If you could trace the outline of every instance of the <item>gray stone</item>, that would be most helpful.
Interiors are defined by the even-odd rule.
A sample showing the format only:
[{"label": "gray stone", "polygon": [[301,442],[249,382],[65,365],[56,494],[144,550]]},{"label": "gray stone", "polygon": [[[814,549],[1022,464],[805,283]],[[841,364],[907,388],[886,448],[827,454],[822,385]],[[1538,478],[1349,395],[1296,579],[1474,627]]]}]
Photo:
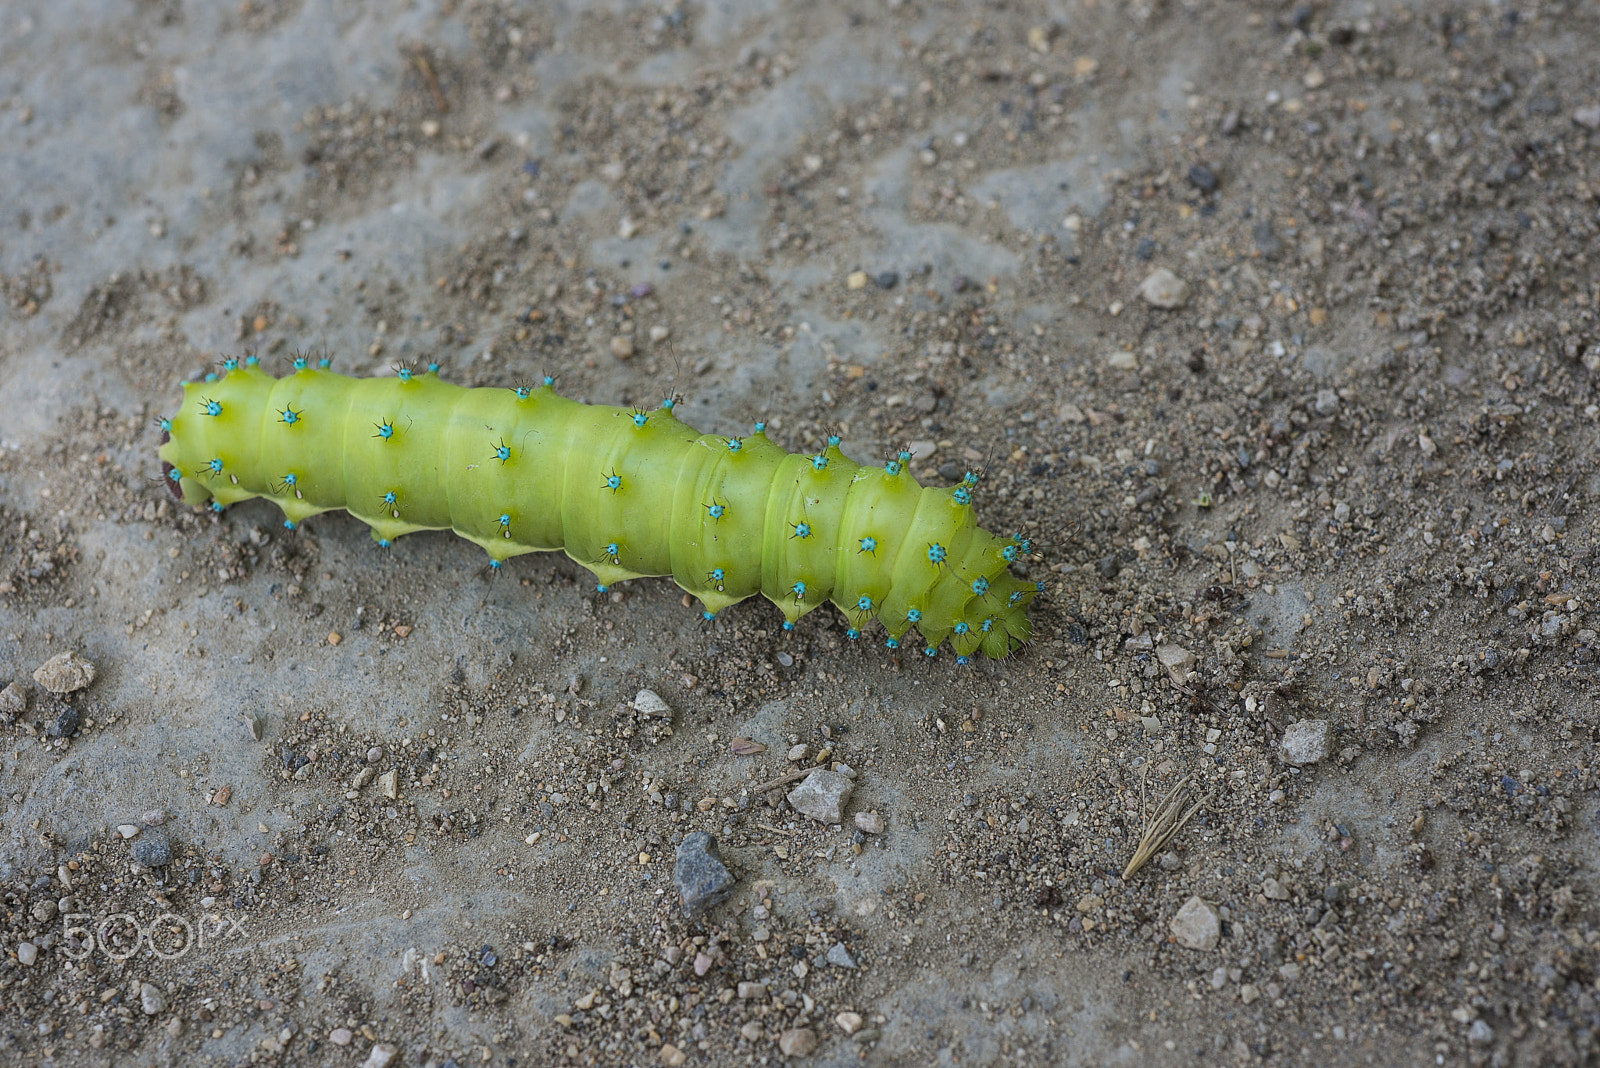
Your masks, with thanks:
[{"label": "gray stone", "polygon": [[33,672],[34,681],[43,688],[55,694],[67,694],[86,688],[95,680],[96,670],[92,663],[72,652],[64,652],[53,657]]},{"label": "gray stone", "polygon": [[152,983],[146,982],[140,985],[140,998],[142,1011],[147,1015],[154,1016],[165,1010],[166,1006],[166,999],[161,989]]},{"label": "gray stone", "polygon": [[1470,1044],[1480,1046],[1487,1045],[1493,1041],[1494,1033],[1492,1028],[1483,1019],[1476,1019],[1472,1023],[1468,1031],[1467,1039]]},{"label": "gray stone", "polygon": [[1600,131],[1600,105],[1589,105],[1575,109],[1572,118],[1575,123],[1591,131]]},{"label": "gray stone", "polygon": [[843,822],[844,809],[854,789],[854,783],[850,778],[825,769],[815,770],[798,786],[787,795],[788,802],[800,814],[827,824],[838,824]]},{"label": "gray stone", "polygon": [[1216,947],[1220,938],[1220,915],[1215,907],[1197,896],[1192,896],[1179,910],[1170,923],[1170,929],[1179,944],[1187,948],[1208,952]]},{"label": "gray stone", "polygon": [[1172,310],[1183,307],[1187,303],[1189,296],[1189,286],[1173,272],[1166,268],[1159,268],[1149,274],[1140,285],[1139,293],[1148,303],[1157,308]]},{"label": "gray stone", "polygon": [[162,867],[173,861],[173,851],[168,839],[159,835],[152,835],[141,839],[133,845],[130,854],[134,861],[145,867]]},{"label": "gray stone", "polygon": [[37,960],[38,952],[37,948],[32,942],[20,942],[17,947],[17,957],[20,964],[31,967]]},{"label": "gray stone", "polygon": [[14,681],[0,690],[0,714],[11,715],[23,714],[27,709],[28,702],[26,689],[20,684]]},{"label": "gray stone", "polygon": [[873,812],[856,812],[855,817],[855,823],[858,829],[869,834],[882,834],[885,829],[885,821],[879,813]]},{"label": "gray stone", "polygon": [[854,969],[858,966],[855,960],[848,950],[844,943],[840,942],[832,945],[826,953],[826,960],[834,966],[845,969]]},{"label": "gray stone", "polygon": [[1303,720],[1290,725],[1285,731],[1280,744],[1285,762],[1296,765],[1307,765],[1316,763],[1327,758],[1330,751],[1333,733],[1331,724],[1324,720]]},{"label": "gray stone", "polygon": [[717,839],[705,832],[695,832],[688,835],[677,848],[674,872],[674,883],[686,914],[693,915],[722,902],[732,894],[736,880],[721,859]]}]

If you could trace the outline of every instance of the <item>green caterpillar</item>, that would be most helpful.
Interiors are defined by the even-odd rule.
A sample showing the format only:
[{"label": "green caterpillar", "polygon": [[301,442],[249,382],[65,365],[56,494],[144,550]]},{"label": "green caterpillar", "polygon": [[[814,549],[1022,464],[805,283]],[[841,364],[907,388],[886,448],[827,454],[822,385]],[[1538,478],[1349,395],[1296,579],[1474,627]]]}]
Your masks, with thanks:
[{"label": "green caterpillar", "polygon": [[762,423],[746,438],[700,435],[675,417],[671,398],[652,411],[583,404],[557,395],[547,377],[542,387],[467,389],[403,368],[395,378],[354,379],[297,357],[293,374],[275,379],[253,359],[224,361],[222,373],[186,386],[182,410],[161,423],[163,472],[173,493],[189,503],[221,507],[260,495],[279,505],[291,529],[310,516],[340,507],[368,524],[380,547],[412,531],[450,529],[487,549],[493,568],[519,554],[560,549],[596,574],[600,591],[623,579],[667,575],[701,602],[706,617],[759,592],[780,606],[786,628],[827,600],[846,614],[853,639],[877,618],[894,649],[915,628],[930,657],[946,639],[964,664],[974,653],[1003,658],[1029,638],[1028,605],[1043,587],[1012,576],[1007,567],[1032,549],[1021,537],[1000,539],[977,526],[972,505],[976,474],[951,488],[923,488],[909,475],[905,451],[879,467],[862,467],[843,455],[836,435],[815,455],[790,454],[766,437]]}]

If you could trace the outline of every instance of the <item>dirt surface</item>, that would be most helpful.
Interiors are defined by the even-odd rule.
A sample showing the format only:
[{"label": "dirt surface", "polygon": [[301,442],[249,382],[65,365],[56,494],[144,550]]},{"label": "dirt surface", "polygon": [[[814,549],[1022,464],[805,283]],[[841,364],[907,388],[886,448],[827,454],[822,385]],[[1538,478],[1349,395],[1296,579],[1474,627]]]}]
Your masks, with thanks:
[{"label": "dirt surface", "polygon": [[[0,1061],[9,1064],[963,1064],[1589,1064],[1598,1060],[1596,563],[1600,29],[1594,4],[779,3],[725,0],[670,5],[83,2],[7,4],[0,14],[0,512],[0,941]],[[665,579],[601,594],[565,559],[523,557],[492,581],[471,544],[434,533],[375,550],[362,524],[331,514],[290,533],[261,501],[216,515],[180,508],[159,485],[157,417],[222,354],[254,350],[276,371],[303,345],[360,374],[435,357],[455,382],[509,386],[551,372],[570,396],[631,405],[681,391],[690,423],[728,433],[759,417],[791,449],[814,449],[834,425],[863,461],[911,441],[918,478],[948,482],[987,462],[977,506],[986,526],[1038,542],[1036,641],[1015,658],[968,667],[861,641],[828,609],[785,634],[771,605],[749,601],[704,624]],[[728,901],[685,919],[674,883],[674,850],[691,831],[711,832],[738,881]],[[770,783],[799,767],[843,764],[855,778],[842,827],[805,818]],[[1182,782],[1196,813],[1139,873],[1122,878],[1155,803]],[[671,716],[633,706],[641,687],[658,692]]]}]

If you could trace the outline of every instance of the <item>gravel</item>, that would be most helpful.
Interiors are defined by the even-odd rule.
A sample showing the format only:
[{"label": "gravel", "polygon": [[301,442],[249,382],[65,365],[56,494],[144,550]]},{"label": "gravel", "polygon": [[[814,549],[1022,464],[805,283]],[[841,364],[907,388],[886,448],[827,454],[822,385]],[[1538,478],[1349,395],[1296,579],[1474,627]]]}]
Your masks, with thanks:
[{"label": "gravel", "polygon": [[172,862],[174,855],[169,839],[159,835],[144,836],[131,847],[130,856],[137,863],[147,868],[162,867]]}]

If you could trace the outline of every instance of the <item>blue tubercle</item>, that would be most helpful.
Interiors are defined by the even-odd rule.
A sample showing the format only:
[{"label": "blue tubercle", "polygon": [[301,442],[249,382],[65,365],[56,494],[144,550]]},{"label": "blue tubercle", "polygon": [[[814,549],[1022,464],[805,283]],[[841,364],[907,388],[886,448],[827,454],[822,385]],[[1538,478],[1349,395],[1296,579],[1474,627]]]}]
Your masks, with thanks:
[{"label": "blue tubercle", "polygon": [[763,421],[759,421],[753,424],[753,433],[758,435],[764,433],[766,428],[766,423]]},{"label": "blue tubercle", "polygon": [[498,572],[502,569],[503,565],[501,560],[491,558],[489,565],[493,571]]},{"label": "blue tubercle", "polygon": [[742,442],[740,438],[736,437],[730,437],[725,440],[725,444],[730,453],[736,453],[740,451],[742,447]]},{"label": "blue tubercle", "polygon": [[861,611],[870,612],[873,608],[873,601],[871,597],[867,595],[862,595],[858,600],[856,604],[856,608]]},{"label": "blue tubercle", "polygon": [[903,464],[898,460],[892,459],[885,462],[885,471],[890,476],[898,476],[901,472]]},{"label": "blue tubercle", "polygon": [[963,656],[957,656],[957,664],[964,666],[970,664],[971,660],[969,656]]},{"label": "blue tubercle", "polygon": [[898,454],[898,459],[900,463],[905,464],[909,463],[912,458],[912,454],[910,451],[902,449]]},{"label": "blue tubercle", "polygon": [[794,532],[792,536],[797,538],[804,539],[809,538],[813,532],[811,526],[805,522],[792,524]]},{"label": "blue tubercle", "polygon": [[219,514],[223,512],[225,506],[219,501],[214,500],[209,504],[212,511]]},{"label": "blue tubercle", "polygon": [[502,527],[509,527],[511,521],[511,517],[509,513],[502,513],[498,518],[499,525]]},{"label": "blue tubercle", "polygon": [[1046,586],[1045,581],[1037,581],[1035,584],[1035,588],[1036,592],[1041,593],[1045,592]]},{"label": "blue tubercle", "polygon": [[861,632],[858,628],[850,627],[846,633],[846,637],[851,640],[858,640],[861,636]]},{"label": "blue tubercle", "polygon": [[676,399],[672,397],[663,398],[662,408],[670,412],[673,410],[676,404]]},{"label": "blue tubercle", "polygon": [[982,621],[981,626],[981,630],[985,633],[989,632],[993,629],[995,618],[991,616]]},{"label": "blue tubercle", "polygon": [[868,536],[860,539],[860,547],[859,552],[863,552],[871,554],[876,552],[877,542],[875,538]]},{"label": "blue tubercle", "polygon": [[174,482],[181,482],[182,476],[181,472],[177,468],[173,468],[168,473],[170,479]]},{"label": "blue tubercle", "polygon": [[1004,547],[1001,552],[1002,556],[1007,563],[1013,563],[1017,558],[1019,550],[1018,545],[1012,544]]},{"label": "blue tubercle", "polygon": [[376,436],[387,440],[392,439],[394,432],[394,427],[392,423],[386,422],[374,424],[378,429]]},{"label": "blue tubercle", "polygon": [[646,413],[639,411],[632,414],[632,421],[635,427],[642,428],[646,426],[649,418]]},{"label": "blue tubercle", "polygon": [[715,613],[708,610],[702,612],[702,618],[707,621],[714,621],[716,617]]},{"label": "blue tubercle", "polygon": [[223,410],[221,403],[207,398],[202,405],[204,412],[209,416],[216,417],[221,415]]},{"label": "blue tubercle", "polygon": [[297,525],[294,521],[286,519],[283,524],[285,529],[292,531],[297,529]]},{"label": "blue tubercle", "polygon": [[885,643],[887,648],[892,649],[898,649],[899,645],[898,639],[891,637]]},{"label": "blue tubercle", "polygon": [[527,400],[531,395],[531,388],[524,386],[517,386],[513,391],[518,399]]},{"label": "blue tubercle", "polygon": [[213,372],[208,372],[205,376],[204,381],[208,382],[215,382],[219,380],[219,376]]},{"label": "blue tubercle", "polygon": [[972,500],[972,495],[970,490],[965,486],[958,486],[953,490],[952,495],[954,502],[959,506],[965,507],[971,504]]},{"label": "blue tubercle", "polygon": [[296,356],[293,361],[293,369],[297,372],[302,372],[308,369],[309,363],[305,357],[301,356]]},{"label": "blue tubercle", "polygon": [[555,380],[553,376],[545,375],[547,376],[543,376],[543,386],[552,388]]},{"label": "blue tubercle", "polygon": [[915,624],[920,622],[922,618],[922,612],[916,608],[910,608],[907,613],[908,622]]},{"label": "blue tubercle", "polygon": [[211,460],[208,464],[206,469],[215,474],[220,474],[224,468],[223,460],[219,457]]},{"label": "blue tubercle", "polygon": [[719,567],[713,569],[709,574],[710,579],[717,583],[722,583],[726,577],[726,573],[724,568]]},{"label": "blue tubercle", "polygon": [[254,355],[251,355],[246,357],[244,362],[246,367],[258,367],[260,361],[258,356]]},{"label": "blue tubercle", "polygon": [[608,592],[609,588],[606,584],[597,584],[596,589],[598,593],[604,593]]},{"label": "blue tubercle", "polygon": [[237,359],[232,357],[224,358],[223,365],[225,371],[234,371],[238,370],[239,364]]},{"label": "blue tubercle", "polygon": [[971,588],[974,594],[981,597],[987,594],[990,585],[987,578],[981,576],[973,581]]},{"label": "blue tubercle", "polygon": [[290,405],[286,405],[286,408],[279,413],[280,421],[291,426],[299,422],[300,418],[303,413],[294,409]]},{"label": "blue tubercle", "polygon": [[392,547],[392,540],[385,538],[381,538],[377,543],[380,548],[386,549]]},{"label": "blue tubercle", "polygon": [[707,506],[709,517],[714,520],[719,520],[725,516],[727,511],[726,506],[720,503],[714,503]]},{"label": "blue tubercle", "polygon": [[296,485],[298,481],[298,477],[295,473],[291,472],[284,476],[283,481],[286,486],[292,487]]},{"label": "blue tubercle", "polygon": [[604,486],[614,492],[619,491],[622,485],[622,477],[613,473],[605,476],[604,482]]},{"label": "blue tubercle", "polygon": [[786,631],[793,631],[795,627],[794,623],[787,620],[782,622],[782,629]]},{"label": "blue tubercle", "polygon": [[947,557],[947,550],[940,543],[934,543],[929,546],[927,552],[928,558],[932,564],[939,565],[944,563]]},{"label": "blue tubercle", "polygon": [[428,365],[428,372],[436,374],[440,373],[441,366],[438,362],[430,361]]},{"label": "blue tubercle", "polygon": [[797,581],[790,587],[790,592],[795,596],[797,600],[804,598],[807,588],[805,581]]},{"label": "blue tubercle", "polygon": [[828,466],[829,461],[827,456],[823,454],[817,454],[811,458],[811,464],[814,470],[820,472],[825,470]]},{"label": "blue tubercle", "polygon": [[937,656],[937,648],[933,646],[929,646],[924,648],[923,653],[930,658]]},{"label": "blue tubercle", "polygon": [[503,440],[493,446],[493,458],[504,464],[509,461],[511,454],[510,448],[506,445]]},{"label": "blue tubercle", "polygon": [[953,629],[955,634],[965,634],[969,632],[970,628],[969,624],[964,621],[958,621]]},{"label": "blue tubercle", "polygon": [[159,426],[162,431],[166,433],[170,433],[172,426],[171,420],[164,417],[159,420]]},{"label": "blue tubercle", "polygon": [[413,376],[412,370],[406,366],[401,366],[397,372],[397,377],[400,382],[408,382],[412,380]]},{"label": "blue tubercle", "polygon": [[384,503],[391,505],[395,504],[398,498],[396,491],[388,491],[383,496]]},{"label": "blue tubercle", "polygon": [[331,369],[332,359],[326,357],[319,359],[318,364],[319,369],[326,370]]}]

